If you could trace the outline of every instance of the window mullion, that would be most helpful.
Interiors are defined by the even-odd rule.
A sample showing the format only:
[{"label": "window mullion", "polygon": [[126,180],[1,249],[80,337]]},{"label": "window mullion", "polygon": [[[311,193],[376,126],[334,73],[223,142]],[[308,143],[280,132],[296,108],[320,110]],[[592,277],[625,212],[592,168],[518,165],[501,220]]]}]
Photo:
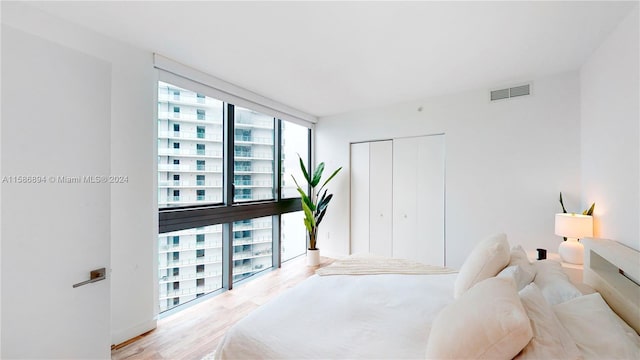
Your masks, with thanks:
[{"label": "window mullion", "polygon": [[[281,188],[282,160],[281,134],[282,132],[282,120],[275,118],[274,135],[274,175],[273,179],[275,187],[275,195],[276,201],[280,201],[282,193]],[[280,215],[272,216],[272,262],[274,268],[281,268],[281,244]]]},{"label": "window mullion", "polygon": [[281,240],[280,221],[281,215],[273,215],[272,218],[272,267],[277,268],[281,268]]},{"label": "window mullion", "polygon": [[[234,128],[234,105],[230,104],[226,104],[226,113],[223,120],[225,135],[223,138],[223,145],[225,150],[223,154],[224,170],[224,183],[223,185],[224,193],[223,197],[225,206],[228,207],[232,206],[234,195]],[[233,286],[233,223],[223,223],[223,273],[222,284],[224,289],[232,290]]]},{"label": "window mullion", "polygon": [[[315,167],[312,161],[313,161],[313,154],[312,133],[310,128],[308,131],[308,147],[309,151],[308,152],[307,163],[307,167],[310,174],[308,175],[312,176],[313,170],[314,172]],[[311,188],[310,184],[307,184],[307,192],[311,197]]]},{"label": "window mullion", "polygon": [[222,226],[222,286],[223,289],[231,290],[233,287],[233,232],[232,223],[223,223]]},{"label": "window mullion", "polygon": [[224,186],[224,205],[229,206],[233,205],[234,193],[234,134],[235,130],[234,121],[234,105],[230,104],[227,104],[226,109],[226,113],[223,120],[225,135],[223,139],[224,149]]},{"label": "window mullion", "polygon": [[281,190],[282,159],[281,135],[282,129],[282,120],[278,119],[275,119],[276,123],[274,134],[274,176],[273,178],[275,190],[275,198],[277,201],[281,200],[282,191]]}]

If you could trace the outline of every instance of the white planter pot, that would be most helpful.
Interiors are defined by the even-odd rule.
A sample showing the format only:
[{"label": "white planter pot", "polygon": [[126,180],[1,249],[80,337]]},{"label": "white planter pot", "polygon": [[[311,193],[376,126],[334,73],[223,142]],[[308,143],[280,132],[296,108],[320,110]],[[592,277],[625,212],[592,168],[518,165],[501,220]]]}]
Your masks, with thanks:
[{"label": "white planter pot", "polygon": [[319,249],[315,249],[315,250],[308,249],[306,254],[307,266],[318,266],[320,262],[320,253]]}]

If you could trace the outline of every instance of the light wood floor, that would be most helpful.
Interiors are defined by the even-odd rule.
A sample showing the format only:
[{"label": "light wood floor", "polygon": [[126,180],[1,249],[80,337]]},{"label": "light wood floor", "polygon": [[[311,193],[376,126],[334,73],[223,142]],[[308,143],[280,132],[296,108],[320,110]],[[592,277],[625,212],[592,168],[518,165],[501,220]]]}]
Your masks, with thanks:
[{"label": "light wood floor", "polygon": [[[284,263],[281,268],[244,283],[231,290],[216,296],[158,321],[158,325],[156,329],[140,337],[136,341],[124,346],[112,350],[112,359],[118,360],[123,359],[172,359],[193,359],[197,360],[214,351],[228,328],[258,307],[284,291],[311,276],[318,267],[308,267],[305,263],[305,257],[303,256]],[[320,267],[330,264],[334,260],[322,257]]]}]

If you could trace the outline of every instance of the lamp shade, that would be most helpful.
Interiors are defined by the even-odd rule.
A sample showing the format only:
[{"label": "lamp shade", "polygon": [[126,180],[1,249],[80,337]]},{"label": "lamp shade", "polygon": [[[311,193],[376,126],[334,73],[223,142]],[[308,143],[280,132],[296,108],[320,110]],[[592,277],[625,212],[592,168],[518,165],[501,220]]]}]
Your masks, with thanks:
[{"label": "lamp shade", "polygon": [[559,236],[578,239],[593,236],[593,216],[563,213],[555,215],[555,234]]}]

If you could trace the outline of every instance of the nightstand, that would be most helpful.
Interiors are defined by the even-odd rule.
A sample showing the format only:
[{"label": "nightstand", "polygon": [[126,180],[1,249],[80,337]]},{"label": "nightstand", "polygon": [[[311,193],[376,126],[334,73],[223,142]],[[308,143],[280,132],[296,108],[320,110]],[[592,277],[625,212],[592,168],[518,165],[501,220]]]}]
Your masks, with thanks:
[{"label": "nightstand", "polygon": [[[547,252],[547,259],[549,259],[560,262],[565,273],[568,276],[570,281],[575,285],[582,284],[583,280],[583,264],[578,265],[565,262],[562,261],[560,255],[556,253]],[[534,251],[528,251],[527,255],[530,261],[533,262],[537,261],[537,253],[534,249]]]}]

